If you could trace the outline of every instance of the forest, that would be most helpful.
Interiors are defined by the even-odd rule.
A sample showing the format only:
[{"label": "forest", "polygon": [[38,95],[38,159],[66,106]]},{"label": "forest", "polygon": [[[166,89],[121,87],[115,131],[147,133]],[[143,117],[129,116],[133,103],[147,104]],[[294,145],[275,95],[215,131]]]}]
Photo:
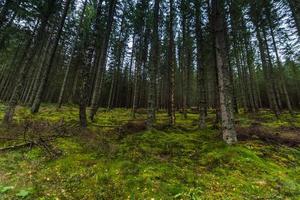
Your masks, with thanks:
[{"label": "forest", "polygon": [[300,199],[300,0],[0,0],[0,199],[37,199],[41,200],[76,199],[131,199],[179,199],[183,200],[226,199]]}]

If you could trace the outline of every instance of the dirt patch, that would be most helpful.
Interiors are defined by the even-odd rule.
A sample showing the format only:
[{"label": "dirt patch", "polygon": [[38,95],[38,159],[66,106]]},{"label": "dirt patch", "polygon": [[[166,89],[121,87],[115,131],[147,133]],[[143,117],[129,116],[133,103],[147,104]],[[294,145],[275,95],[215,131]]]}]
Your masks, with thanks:
[{"label": "dirt patch", "polygon": [[130,133],[134,133],[139,132],[146,130],[146,122],[144,121],[128,121],[127,123],[121,126],[121,129],[126,132]]},{"label": "dirt patch", "polygon": [[261,126],[257,124],[253,124],[249,127],[238,127],[236,128],[238,140],[242,141],[258,139],[263,141],[267,143],[278,144],[280,144],[293,147],[294,146],[299,146],[300,144],[300,129],[286,128],[272,129]]},{"label": "dirt patch", "polygon": [[119,139],[121,139],[125,137],[127,135],[144,131],[148,128],[147,127],[146,121],[136,120],[132,120],[134,121],[129,121],[125,124],[120,127],[116,128],[118,129],[119,137]]},{"label": "dirt patch", "polygon": [[281,132],[292,132],[296,134],[300,134],[300,127],[294,126],[287,126],[289,127],[285,126],[282,126],[277,129],[277,130]]}]

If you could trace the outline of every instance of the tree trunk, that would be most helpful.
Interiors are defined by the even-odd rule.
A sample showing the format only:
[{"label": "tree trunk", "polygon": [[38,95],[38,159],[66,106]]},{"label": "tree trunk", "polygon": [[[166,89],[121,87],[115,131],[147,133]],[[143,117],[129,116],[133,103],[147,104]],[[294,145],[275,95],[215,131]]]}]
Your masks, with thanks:
[{"label": "tree trunk", "polygon": [[275,80],[275,76],[272,62],[269,49],[266,32],[265,27],[262,27],[262,32],[264,40],[264,46],[266,51],[267,63],[267,68],[270,80],[270,88],[271,96],[273,100],[272,101],[274,108],[275,114],[278,118],[279,113],[280,115],[281,102],[281,98],[280,98],[277,86],[277,82]]},{"label": "tree trunk", "polygon": [[175,125],[175,65],[174,61],[175,57],[174,52],[174,7],[174,0],[170,0],[169,5],[170,12],[168,28],[169,37],[168,52],[168,57],[169,85],[169,103],[168,107],[169,107],[168,111],[169,119],[169,123],[171,126]]},{"label": "tree trunk", "polygon": [[202,58],[203,53],[201,47],[202,49],[202,40],[201,17],[201,13],[200,8],[201,10],[201,5],[200,0],[195,0],[195,22],[197,49],[197,62],[198,78],[199,98],[199,128],[203,129],[204,128],[206,127],[206,100],[206,95],[205,74],[205,69],[202,62],[203,56]]},{"label": "tree trunk", "polygon": [[297,27],[299,38],[300,36],[300,4],[298,0],[288,0],[289,5],[292,12],[293,17],[295,21],[296,29]]},{"label": "tree trunk", "polygon": [[[137,94],[138,96],[138,85],[140,81],[140,75],[141,71],[142,59],[141,47],[140,46],[139,50],[136,63],[135,64],[135,71],[134,76],[135,74],[134,81],[133,95],[132,110],[132,117],[135,118],[137,104],[138,99]],[[140,36],[138,36],[139,38],[139,40],[141,40]],[[140,41],[139,41],[140,43],[142,42]]]},{"label": "tree trunk", "polygon": [[3,25],[4,25],[7,20],[7,16],[9,13],[9,7],[12,1],[13,0],[6,0],[6,2],[4,4],[0,13],[0,31]]},{"label": "tree trunk", "polygon": [[[86,57],[83,61],[82,58],[79,58],[79,60],[81,60],[79,68],[79,72],[81,81],[81,83],[79,86],[79,112],[80,126],[84,128],[88,126],[87,118],[86,109],[88,102],[88,89],[89,71],[89,67],[90,69],[93,53],[93,52],[90,48],[86,56],[84,52],[81,53],[81,57]],[[85,48],[81,50],[82,51],[84,51]]]},{"label": "tree trunk", "polygon": [[33,81],[35,82],[33,87],[32,90],[32,95],[31,93],[30,98],[27,105],[32,106],[34,101],[39,87],[41,75],[44,67],[47,64],[48,60],[48,56],[52,40],[50,35],[47,43],[43,53],[41,57],[41,62],[38,67],[38,70],[34,77],[35,80]]},{"label": "tree trunk", "polygon": [[259,46],[261,58],[263,70],[265,81],[266,79],[267,93],[268,97],[270,106],[273,110],[276,116],[280,115],[279,114],[279,111],[278,106],[276,102],[275,95],[270,76],[270,73],[267,61],[266,62],[265,48],[262,40],[260,31],[258,29],[257,32],[257,37],[259,42]]},{"label": "tree trunk", "polygon": [[182,20],[181,24],[182,32],[182,42],[180,52],[180,57],[181,65],[180,63],[181,72],[182,78],[181,76],[182,94],[182,112],[185,119],[187,118],[187,99],[188,83],[187,70],[188,66],[188,62],[187,53],[188,55],[187,48],[187,23],[187,2],[184,0],[182,0],[181,3],[181,10]]},{"label": "tree trunk", "polygon": [[63,29],[65,22],[66,17],[68,13],[69,8],[71,3],[71,0],[66,0],[65,5],[60,23],[57,34],[54,40],[54,44],[51,51],[49,62],[46,66],[42,75],[41,82],[39,87],[33,104],[31,108],[31,112],[33,113],[37,113],[39,109],[42,99],[44,92],[45,94],[45,89],[48,81],[50,72],[53,65],[56,52],[58,45]]},{"label": "tree trunk", "polygon": [[266,82],[266,90],[270,108],[273,110],[274,114],[278,117],[280,113],[279,110],[277,103],[271,76],[270,64],[267,62],[266,47],[266,43],[263,39],[261,34],[261,28],[259,24],[260,19],[262,12],[261,14],[260,10],[254,2],[253,4],[252,2],[250,12],[251,10],[251,15],[252,21],[255,27],[256,37],[258,41],[258,43],[262,65],[263,72],[264,78]]},{"label": "tree trunk", "polygon": [[96,78],[93,91],[91,103],[90,118],[93,121],[99,106],[99,101],[101,93],[102,80],[104,76],[104,72],[105,68],[107,50],[110,37],[113,23],[114,15],[116,8],[116,6],[117,0],[111,0],[109,8],[108,21],[106,26],[105,35],[104,41],[102,42],[101,49],[101,53],[99,58],[100,60],[100,66],[98,66],[98,69],[96,73]]},{"label": "tree trunk", "polygon": [[74,43],[72,47],[70,58],[68,63],[67,64],[67,65],[63,81],[60,92],[58,102],[58,108],[61,108],[63,98],[67,83],[67,80],[69,75],[70,69],[75,52],[77,41],[79,36],[80,28],[81,28],[84,15],[87,3],[87,0],[85,0],[81,13],[79,23],[77,28],[77,32],[75,38]]},{"label": "tree trunk", "polygon": [[129,108],[131,107],[132,97],[133,90],[132,83],[132,70],[134,59],[136,47],[135,46],[135,36],[134,34],[132,41],[132,45],[133,43],[132,47],[130,59],[129,69],[128,78],[127,83],[128,81],[128,91],[126,103],[126,107]]},{"label": "tree trunk", "polygon": [[152,62],[149,68],[149,72],[150,80],[149,88],[148,107],[148,127],[152,128],[154,121],[155,123],[156,115],[155,117],[156,111],[156,89],[157,85],[156,84],[157,74],[156,74],[159,63],[159,43],[158,28],[160,0],[155,0],[154,8],[153,21],[152,45],[151,52],[152,58],[151,60]]},{"label": "tree trunk", "polygon": [[[4,124],[8,124],[12,122],[14,113],[23,89],[26,76],[28,69],[27,63],[26,62],[24,63],[20,63],[21,68],[20,69],[19,74],[17,79],[15,88],[13,90],[9,103],[7,107],[4,115],[3,122]],[[25,46],[24,52],[22,57],[23,57],[25,61],[29,59],[26,57],[30,56],[27,52],[26,50],[29,49],[32,43],[35,32],[35,29],[34,31],[32,34],[32,35]]]},{"label": "tree trunk", "polygon": [[287,93],[286,83],[286,79],[283,66],[282,67],[282,63],[279,57],[278,50],[276,43],[273,29],[272,24],[272,22],[270,18],[270,14],[268,11],[267,15],[270,28],[271,35],[272,39],[272,42],[276,57],[277,63],[279,70],[279,80],[281,83],[287,107],[291,115],[295,114],[294,113],[291,104],[288,92]]},{"label": "tree trunk", "polygon": [[219,91],[219,97],[221,116],[221,121],[223,137],[224,141],[228,144],[234,144],[237,140],[236,134],[234,126],[234,118],[232,108],[232,99],[230,96],[230,92],[231,92],[229,83],[230,83],[229,79],[228,56],[228,52],[226,52],[226,43],[225,38],[226,28],[224,8],[224,2],[217,0],[212,0],[212,4],[214,28],[216,55],[217,70]]}]

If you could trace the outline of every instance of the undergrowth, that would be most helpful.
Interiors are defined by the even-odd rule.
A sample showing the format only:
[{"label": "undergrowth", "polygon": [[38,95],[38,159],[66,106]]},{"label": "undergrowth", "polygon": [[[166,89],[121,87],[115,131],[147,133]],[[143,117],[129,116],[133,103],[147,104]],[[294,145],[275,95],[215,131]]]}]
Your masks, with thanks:
[{"label": "undergrowth", "polygon": [[[222,142],[219,131],[212,127],[214,114],[210,112],[208,118],[208,127],[202,131],[197,130],[197,114],[189,114],[187,120],[177,113],[177,127],[160,130],[154,129],[126,135],[122,138],[114,137],[114,132],[107,132],[96,126],[91,125],[89,130],[70,138],[60,138],[52,142],[63,154],[51,160],[41,148],[23,149],[0,153],[0,199],[115,199],[300,199],[300,149],[277,145],[267,144],[257,140],[244,141],[232,146],[228,146]],[[288,114],[283,114],[281,118],[277,120],[269,111],[262,111],[256,115],[244,114],[237,115],[237,123],[241,126],[249,126],[255,122],[259,122],[268,127],[294,126],[299,125],[299,118],[298,114],[293,120]],[[77,120],[77,109],[71,106],[64,107],[58,112],[54,106],[48,105],[43,107],[40,114],[31,116],[26,108],[18,108],[17,118],[20,124],[24,118],[30,116],[35,120],[59,121],[63,119],[67,121]],[[124,109],[115,109],[107,112],[101,111],[96,118],[96,124],[117,125],[131,119],[131,111]],[[159,123],[164,123],[167,115],[162,112],[158,112]],[[145,113],[139,113],[138,120],[146,117]],[[5,135],[5,129],[0,129],[0,134]]]}]

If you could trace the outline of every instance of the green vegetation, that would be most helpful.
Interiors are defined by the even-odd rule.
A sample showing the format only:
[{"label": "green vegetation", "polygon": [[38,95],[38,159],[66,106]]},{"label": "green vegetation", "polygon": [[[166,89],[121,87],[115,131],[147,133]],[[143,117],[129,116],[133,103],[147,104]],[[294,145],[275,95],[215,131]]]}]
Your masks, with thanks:
[{"label": "green vegetation", "polygon": [[252,199],[283,199],[300,200],[300,5],[298,0],[110,0],[0,0],[0,200],[94,200],[112,200],[116,199],[145,200]]},{"label": "green vegetation", "polygon": [[[293,148],[277,144],[268,144],[258,140],[242,141],[235,145],[229,146],[224,143],[218,130],[213,129],[212,123],[214,114],[210,112],[208,117],[209,123],[208,129],[197,131],[197,114],[189,114],[186,120],[177,113],[177,126],[173,128],[155,129],[130,134],[126,133],[121,138],[115,137],[116,133],[105,128],[100,128],[95,125],[116,125],[124,123],[130,119],[130,111],[125,109],[113,109],[112,111],[99,113],[96,124],[87,130],[67,138],[59,138],[53,141],[52,145],[62,153],[59,157],[51,158],[41,147],[25,148],[0,153],[0,199],[300,199],[300,147]],[[52,122],[76,120],[76,108],[69,106],[57,111],[55,107],[48,105],[42,108],[43,112],[32,116],[25,108],[17,108],[17,119],[25,119],[30,117],[36,120],[47,120]],[[242,114],[237,118],[237,123],[245,127],[258,120],[262,121],[263,125],[275,128],[290,125],[290,118],[288,114],[283,114],[277,121],[269,111],[262,111],[254,116]],[[158,121],[163,124],[166,117],[166,113],[160,112],[158,116]],[[293,123],[296,127],[300,122],[299,115],[293,119]],[[6,128],[2,126],[0,136],[6,135]],[[142,119],[147,116],[141,111],[137,119]],[[8,144],[0,141],[2,147]]]}]

